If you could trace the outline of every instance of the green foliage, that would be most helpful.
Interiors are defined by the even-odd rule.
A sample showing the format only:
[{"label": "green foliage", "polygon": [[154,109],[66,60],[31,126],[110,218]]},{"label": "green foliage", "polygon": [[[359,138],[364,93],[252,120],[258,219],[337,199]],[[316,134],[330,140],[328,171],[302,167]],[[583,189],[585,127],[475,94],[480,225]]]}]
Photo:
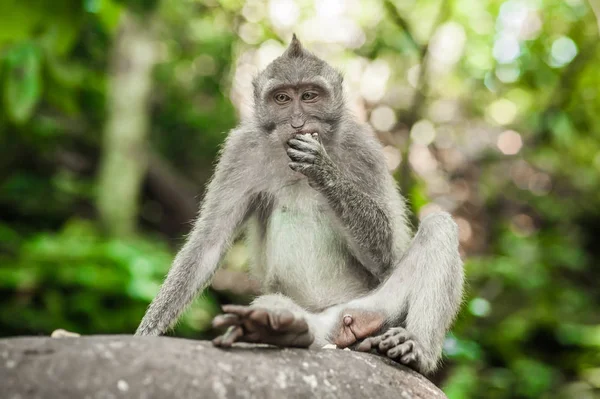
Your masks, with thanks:
[{"label": "green foliage", "polygon": [[[9,298],[0,309],[1,335],[32,333],[49,333],[57,328],[65,328],[89,334],[106,333],[133,332],[150,301],[155,296],[172,259],[172,254],[168,247],[156,239],[136,238],[126,241],[104,237],[90,221],[70,220],[57,233],[38,233],[24,237],[7,225],[0,225],[0,239],[10,254],[0,256],[0,288],[3,298]],[[206,328],[207,323],[218,310],[210,297],[204,297],[190,312],[199,316],[188,318],[196,328]]]},{"label": "green foliage", "polygon": [[12,122],[20,124],[26,121],[31,115],[40,98],[42,90],[41,67],[40,50],[34,44],[25,42],[8,51],[5,58],[5,75],[3,84],[4,88],[4,104],[9,118]]}]

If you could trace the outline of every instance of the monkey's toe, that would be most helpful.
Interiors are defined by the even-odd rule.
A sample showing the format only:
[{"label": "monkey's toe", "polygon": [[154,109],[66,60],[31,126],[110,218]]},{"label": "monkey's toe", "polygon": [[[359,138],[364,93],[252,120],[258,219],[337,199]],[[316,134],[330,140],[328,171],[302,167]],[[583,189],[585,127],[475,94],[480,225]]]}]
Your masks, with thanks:
[{"label": "monkey's toe", "polygon": [[410,332],[403,328],[398,327],[391,329],[382,336],[378,346],[378,351],[389,358],[397,361],[402,364],[418,369],[422,358],[422,350],[419,343]]},{"label": "monkey's toe", "polygon": [[287,310],[283,310],[279,311],[273,311],[269,313],[269,322],[272,329],[276,331],[285,329],[290,330],[295,330],[299,332],[303,332],[304,328],[308,329],[308,325],[304,319],[296,318],[293,313]]},{"label": "monkey's toe", "polygon": [[213,320],[212,323],[213,328],[222,328],[240,324],[241,320],[239,316],[235,314],[227,313],[225,314],[216,316]]},{"label": "monkey's toe", "polygon": [[403,328],[397,327],[389,330],[384,334],[378,348],[382,351],[386,351],[399,346],[401,344],[411,339],[411,334]]},{"label": "monkey's toe", "polygon": [[387,356],[391,358],[397,358],[401,356],[403,356],[413,351],[415,346],[415,342],[411,340],[404,342],[393,347],[387,351]]},{"label": "monkey's toe", "polygon": [[369,337],[362,341],[356,348],[357,351],[366,352],[368,352],[378,347],[381,342],[383,338],[382,336],[376,336],[374,337]]},{"label": "monkey's toe", "polygon": [[253,308],[247,306],[239,305],[234,305],[228,304],[230,305],[224,305],[223,304],[222,309],[224,313],[236,314],[241,317],[245,317],[249,315],[253,310]]},{"label": "monkey's toe", "polygon": [[240,339],[244,334],[242,327],[238,326],[230,326],[224,334],[215,338],[212,342],[214,346],[223,347],[232,347],[233,343]]},{"label": "monkey's toe", "polygon": [[221,347],[230,347],[236,342],[244,342],[270,344],[278,346],[309,347],[314,340],[314,336],[309,330],[309,326],[304,318],[295,316],[292,312],[284,309],[271,309],[234,305],[224,305],[223,310],[228,313],[214,317],[213,326],[217,328],[228,327],[226,332],[213,340],[213,345]]},{"label": "monkey's toe", "polygon": [[418,364],[419,357],[417,353],[415,352],[411,352],[401,357],[400,362],[403,364],[410,366],[414,366]]},{"label": "monkey's toe", "polygon": [[372,352],[381,354],[402,364],[418,369],[422,358],[422,351],[420,345],[413,335],[405,329],[401,327],[396,327],[390,329],[383,334],[376,336],[365,338],[356,348],[357,351],[366,352]]}]

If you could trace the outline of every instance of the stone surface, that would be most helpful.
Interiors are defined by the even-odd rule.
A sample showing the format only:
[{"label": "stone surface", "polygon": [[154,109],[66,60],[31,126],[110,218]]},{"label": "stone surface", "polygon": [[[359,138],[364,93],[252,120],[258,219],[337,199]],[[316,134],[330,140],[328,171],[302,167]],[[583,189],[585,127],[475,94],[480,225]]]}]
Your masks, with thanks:
[{"label": "stone surface", "polygon": [[215,348],[208,342],[162,337],[105,336],[88,336],[76,338],[23,337],[0,340],[0,398],[91,398],[266,398],[447,398],[444,394],[423,376],[390,360],[369,354],[338,350],[281,349],[269,347],[243,346],[226,350]]}]

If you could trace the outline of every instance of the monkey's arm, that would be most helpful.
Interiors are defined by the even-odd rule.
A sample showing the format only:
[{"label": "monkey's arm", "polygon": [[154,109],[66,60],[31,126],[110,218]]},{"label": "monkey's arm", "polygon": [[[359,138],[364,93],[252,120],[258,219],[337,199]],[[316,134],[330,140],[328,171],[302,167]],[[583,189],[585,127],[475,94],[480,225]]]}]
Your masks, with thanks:
[{"label": "monkey's arm", "polygon": [[248,171],[239,155],[243,153],[235,148],[240,144],[241,131],[233,131],[228,138],[213,177],[208,187],[199,216],[186,242],[177,255],[157,296],[152,302],[135,334],[138,335],[160,335],[173,324],[181,313],[199,291],[208,283],[217,267],[219,261],[234,237],[235,233],[249,211],[252,198],[251,188],[248,183],[253,181],[248,175]]},{"label": "monkey's arm", "polygon": [[[382,280],[395,262],[396,255],[394,249],[394,222],[389,211],[382,200],[378,200],[376,192],[368,193],[360,189],[350,176],[348,171],[344,171],[333,162],[319,141],[308,135],[302,135],[288,141],[290,148],[286,151],[291,160],[290,167],[308,177],[310,185],[323,194],[344,228],[353,255],[375,276]],[[382,181],[381,176],[372,176],[373,181]],[[384,192],[383,187],[375,187],[375,191]]]}]

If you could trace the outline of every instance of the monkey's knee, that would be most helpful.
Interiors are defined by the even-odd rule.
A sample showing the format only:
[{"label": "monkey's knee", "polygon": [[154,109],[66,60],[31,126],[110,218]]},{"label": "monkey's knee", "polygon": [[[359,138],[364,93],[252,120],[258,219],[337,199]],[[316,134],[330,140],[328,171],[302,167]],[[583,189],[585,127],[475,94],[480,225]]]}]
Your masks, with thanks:
[{"label": "monkey's knee", "polygon": [[426,216],[421,222],[419,230],[425,230],[430,233],[437,234],[441,233],[446,235],[450,235],[458,237],[458,227],[456,223],[452,217],[448,212],[436,212]]}]

